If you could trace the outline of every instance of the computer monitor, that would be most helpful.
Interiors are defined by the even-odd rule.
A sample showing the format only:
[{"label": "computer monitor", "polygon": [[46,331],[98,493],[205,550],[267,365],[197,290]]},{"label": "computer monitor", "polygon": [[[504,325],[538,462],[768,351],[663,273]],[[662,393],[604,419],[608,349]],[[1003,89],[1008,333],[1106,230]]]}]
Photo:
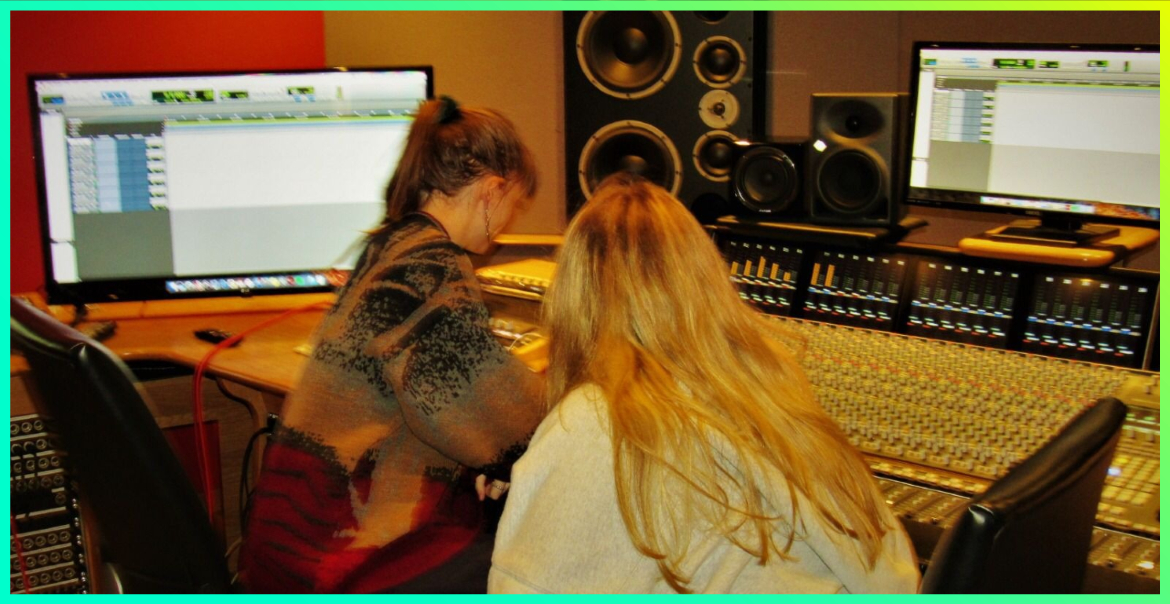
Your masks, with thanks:
[{"label": "computer monitor", "polygon": [[364,231],[376,226],[384,214],[384,190],[399,160],[413,116],[421,102],[433,96],[433,72],[430,66],[266,72],[138,74],[31,75],[29,82],[49,302],[68,303],[327,291],[326,270],[351,266]]},{"label": "computer monitor", "polygon": [[1085,244],[1110,235],[1117,230],[1097,223],[1144,225],[1157,229],[1159,218],[1159,46],[1005,44],[918,42],[914,44],[911,89],[907,199],[909,203],[1039,216],[1036,228],[1009,228],[998,236],[1063,245]]}]

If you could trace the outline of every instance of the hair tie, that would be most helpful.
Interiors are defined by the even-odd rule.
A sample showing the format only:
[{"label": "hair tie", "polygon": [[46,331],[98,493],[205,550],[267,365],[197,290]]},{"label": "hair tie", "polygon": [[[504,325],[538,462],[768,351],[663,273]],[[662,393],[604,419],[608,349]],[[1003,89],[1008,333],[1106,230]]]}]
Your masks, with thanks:
[{"label": "hair tie", "polygon": [[461,113],[457,102],[449,96],[444,95],[440,97],[440,103],[438,112],[436,116],[436,124],[447,124],[461,117]]}]

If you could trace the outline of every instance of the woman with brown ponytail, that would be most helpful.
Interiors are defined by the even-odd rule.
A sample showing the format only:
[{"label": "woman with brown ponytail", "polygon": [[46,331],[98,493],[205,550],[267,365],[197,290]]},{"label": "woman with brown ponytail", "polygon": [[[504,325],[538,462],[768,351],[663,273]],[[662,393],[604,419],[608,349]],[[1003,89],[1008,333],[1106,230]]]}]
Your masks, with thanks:
[{"label": "woman with brown ponytail", "polygon": [[716,592],[755,593],[914,592],[919,578],[912,547],[858,454],[817,403],[795,356],[800,342],[744,304],[728,280],[726,266],[709,237],[684,206],[659,186],[621,173],[604,181],[570,224],[558,260],[556,276],[544,300],[545,327],[549,342],[550,401],[559,401],[537,429],[526,453],[514,467],[510,494],[498,529],[489,589],[495,592]]},{"label": "woman with brown ponytail", "polygon": [[506,482],[510,468],[543,415],[543,379],[510,355],[489,333],[488,316],[466,252],[483,253],[535,190],[536,176],[531,156],[509,120],[491,110],[461,107],[447,97],[421,105],[411,129],[401,161],[387,188],[385,222],[371,234],[351,276],[318,329],[311,358],[284,406],[253,497],[240,564],[242,581],[247,590],[259,592],[464,592],[485,590],[491,543],[473,482],[478,472]]}]

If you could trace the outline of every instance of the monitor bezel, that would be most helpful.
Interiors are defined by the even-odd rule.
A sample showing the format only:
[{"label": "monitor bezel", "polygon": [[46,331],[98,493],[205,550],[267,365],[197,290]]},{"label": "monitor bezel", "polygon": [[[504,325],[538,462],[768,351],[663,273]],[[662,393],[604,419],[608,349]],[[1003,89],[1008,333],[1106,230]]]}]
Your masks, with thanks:
[{"label": "monitor bezel", "polygon": [[[917,119],[917,106],[921,53],[924,48],[985,50],[995,49],[1016,50],[1091,51],[1110,51],[1159,53],[1159,44],[1100,44],[991,42],[916,41],[912,45],[907,120],[901,160],[904,167],[900,180],[902,198],[909,205],[971,211],[1037,218],[1046,221],[1066,222],[1070,224],[1108,224],[1158,228],[1160,220],[1058,211],[983,204],[964,199],[954,199],[955,195],[977,196],[982,193],[948,189],[931,189],[953,197],[948,199],[939,194],[933,197],[912,197],[911,192],[911,170],[915,130]],[[1019,200],[1083,202],[1087,200],[1043,198],[989,191],[984,194]]]},{"label": "monitor bezel", "polygon": [[[26,78],[30,109],[32,153],[36,183],[45,292],[48,303],[77,305],[100,302],[197,299],[202,298],[244,298],[254,296],[332,292],[334,285],[296,287],[292,289],[278,288],[258,288],[242,290],[175,292],[167,292],[166,281],[247,277],[255,274],[218,274],[106,279],[61,283],[57,281],[53,266],[41,131],[39,126],[40,110],[36,88],[38,82],[68,80],[107,80],[137,78],[204,77],[247,75],[274,75],[318,73],[375,72],[399,72],[420,71],[426,74],[426,100],[434,99],[434,67],[429,65],[396,65],[392,66],[329,67],[288,69],[205,70],[179,71],[29,73]],[[329,267],[306,267],[302,269],[264,273],[268,275],[289,276],[326,271]]]}]

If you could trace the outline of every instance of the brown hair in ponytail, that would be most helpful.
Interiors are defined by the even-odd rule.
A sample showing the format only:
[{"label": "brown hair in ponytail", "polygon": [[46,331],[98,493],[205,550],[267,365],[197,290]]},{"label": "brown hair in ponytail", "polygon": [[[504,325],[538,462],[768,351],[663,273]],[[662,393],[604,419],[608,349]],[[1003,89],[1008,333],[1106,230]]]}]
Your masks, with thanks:
[{"label": "brown hair in ponytail", "polygon": [[537,178],[531,153],[520,139],[512,122],[496,111],[484,108],[460,107],[449,97],[422,103],[410,130],[404,151],[398,166],[386,189],[386,213],[379,232],[417,209],[434,190],[450,196],[483,176],[496,175],[523,188],[529,198],[536,192]]}]

